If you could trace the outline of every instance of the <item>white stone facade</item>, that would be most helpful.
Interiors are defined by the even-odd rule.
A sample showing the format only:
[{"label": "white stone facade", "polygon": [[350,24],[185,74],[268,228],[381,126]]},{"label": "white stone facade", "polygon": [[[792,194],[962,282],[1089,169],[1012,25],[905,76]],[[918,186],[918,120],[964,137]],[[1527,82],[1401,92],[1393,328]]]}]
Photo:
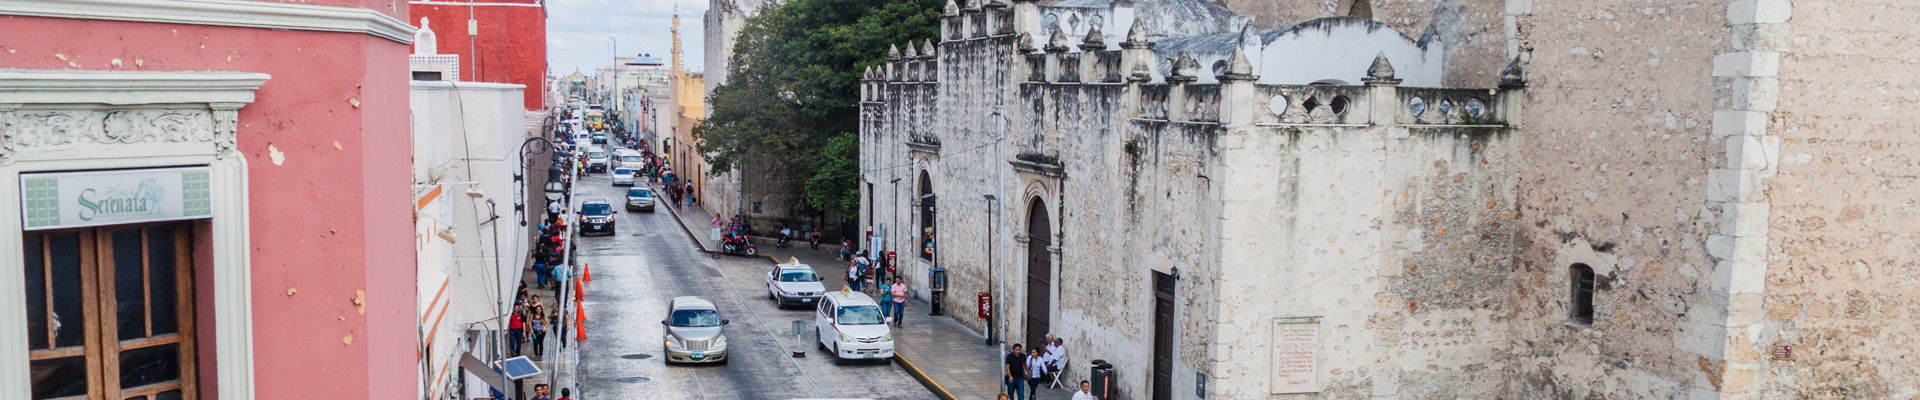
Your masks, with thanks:
[{"label": "white stone facade", "polygon": [[[1361,85],[1264,84],[1266,71],[1297,73],[1266,37],[1284,35],[1227,24],[1227,32],[1197,32],[1204,39],[1156,37],[1152,21],[1114,21],[1131,27],[1123,37],[1085,34],[1076,44],[1055,33],[1037,49],[1035,35],[1015,29],[1048,9],[1030,1],[947,7],[942,40],[900,46],[887,64],[870,72],[862,87],[862,165],[868,206],[862,225],[881,226],[914,288],[927,289],[929,268],[945,268],[948,281],[945,311],[963,324],[1022,344],[1037,341],[1029,326],[1044,322],[1074,350],[1070,378],[1084,379],[1090,359],[1108,360],[1119,371],[1122,398],[1153,398],[1158,313],[1172,315],[1165,389],[1176,398],[1195,398],[1203,375],[1209,397],[1241,399],[1311,392],[1345,399],[1428,389],[1399,387],[1407,379],[1465,381],[1499,368],[1505,277],[1509,270],[1517,179],[1512,128],[1517,76],[1506,89],[1402,88],[1396,68],[1415,76],[1439,76],[1443,64],[1385,56],[1423,45],[1390,30],[1325,30],[1330,40],[1361,44],[1340,51],[1366,55],[1373,65],[1339,73]],[[1314,331],[1310,382],[1288,383],[1276,377],[1275,332]],[[920,259],[925,185],[934,205],[934,260]],[[1099,15],[1122,15],[1210,5],[1136,0]],[[994,291],[1004,322],[977,319],[975,295]],[[1498,397],[1500,385],[1448,391],[1469,398]],[[1172,278],[1170,307],[1161,309],[1156,280]],[[1223,68],[1202,68],[1198,50],[1218,51]],[[1365,26],[1369,21],[1337,17],[1311,24]],[[1180,42],[1171,62],[1160,63],[1167,41]],[[1032,275],[1051,277],[1041,286]]]}]

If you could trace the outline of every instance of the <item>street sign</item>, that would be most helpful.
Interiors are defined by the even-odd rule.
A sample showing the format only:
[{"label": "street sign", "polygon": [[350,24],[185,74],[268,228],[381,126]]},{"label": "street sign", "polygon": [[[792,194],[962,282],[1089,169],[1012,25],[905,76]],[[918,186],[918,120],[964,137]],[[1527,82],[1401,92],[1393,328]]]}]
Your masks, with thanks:
[{"label": "street sign", "polygon": [[210,167],[183,167],[175,168],[20,174],[21,203],[25,230],[36,230],[204,218],[211,217]]}]

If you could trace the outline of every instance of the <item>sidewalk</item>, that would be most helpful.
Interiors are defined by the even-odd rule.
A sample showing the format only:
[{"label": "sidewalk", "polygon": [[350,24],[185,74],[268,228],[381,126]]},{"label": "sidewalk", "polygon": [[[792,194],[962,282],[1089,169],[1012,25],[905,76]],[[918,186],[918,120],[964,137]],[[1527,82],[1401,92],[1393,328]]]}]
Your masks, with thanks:
[{"label": "sidewalk", "polygon": [[[993,400],[997,394],[1006,390],[1001,379],[1002,355],[997,347],[984,345],[985,338],[950,318],[926,315],[930,304],[914,299],[907,306],[904,326],[894,330],[896,362],[942,399],[975,400]],[[809,250],[805,242],[795,241],[795,248],[776,248],[770,243],[756,245],[761,255],[782,262],[794,258],[815,268],[828,288],[838,288],[845,284],[846,261],[839,260],[837,246],[822,245],[820,250]],[[709,252],[718,251],[712,241],[707,239],[713,215],[700,208],[681,205],[667,207],[701,246]],[[1072,391],[1064,381],[1061,389],[1041,389],[1037,400],[1064,400],[1072,398]]]}]

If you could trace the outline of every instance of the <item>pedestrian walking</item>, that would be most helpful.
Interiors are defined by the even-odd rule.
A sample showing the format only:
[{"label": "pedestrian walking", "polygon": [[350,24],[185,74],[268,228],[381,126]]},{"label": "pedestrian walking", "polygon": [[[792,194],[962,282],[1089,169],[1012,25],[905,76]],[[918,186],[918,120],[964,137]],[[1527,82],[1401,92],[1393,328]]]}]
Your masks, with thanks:
[{"label": "pedestrian walking", "polygon": [[882,312],[883,318],[893,318],[892,310],[893,304],[891,291],[892,283],[882,280],[878,286],[880,297],[879,305]]},{"label": "pedestrian walking", "polygon": [[1005,357],[1003,369],[1003,382],[1011,396],[1011,400],[1024,400],[1029,398],[1024,396],[1026,387],[1024,377],[1027,370],[1025,363],[1026,357],[1020,344],[1013,344],[1011,351]]},{"label": "pedestrian walking", "polygon": [[542,359],[544,355],[544,342],[547,337],[548,327],[547,319],[540,316],[546,315],[541,307],[536,306],[531,314],[533,316],[532,321],[532,346],[535,359]]},{"label": "pedestrian walking", "polygon": [[1071,400],[1098,400],[1090,392],[1090,385],[1089,381],[1084,380],[1079,383],[1079,391],[1075,392]]},{"label": "pedestrian walking", "polygon": [[524,324],[522,318],[522,306],[516,305],[509,317],[508,328],[508,336],[509,352],[511,356],[520,356],[520,345],[523,339],[521,335]]},{"label": "pedestrian walking", "polygon": [[904,327],[904,310],[909,287],[902,279],[896,276],[891,286],[889,295],[894,303],[892,308],[894,313],[894,326],[899,327]]},{"label": "pedestrian walking", "polygon": [[860,291],[862,290],[859,264],[850,262],[846,276],[846,283],[854,291]]},{"label": "pedestrian walking", "polygon": [[549,390],[549,384],[541,383],[535,385],[535,396],[530,400],[552,400]]},{"label": "pedestrian walking", "polygon": [[1038,391],[1045,380],[1047,369],[1044,358],[1041,354],[1039,348],[1028,349],[1028,357],[1026,361],[1027,371],[1027,382],[1030,395],[1037,395]]},{"label": "pedestrian walking", "polygon": [[570,388],[560,388],[560,396],[557,400],[573,400],[570,396]]}]

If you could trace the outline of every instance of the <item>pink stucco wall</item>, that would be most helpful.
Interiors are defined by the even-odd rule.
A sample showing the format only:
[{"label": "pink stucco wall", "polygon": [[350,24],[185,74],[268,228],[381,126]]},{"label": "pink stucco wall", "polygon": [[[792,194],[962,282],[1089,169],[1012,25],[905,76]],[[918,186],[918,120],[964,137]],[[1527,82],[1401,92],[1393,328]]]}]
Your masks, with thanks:
[{"label": "pink stucco wall", "polygon": [[[257,93],[257,101],[239,110],[238,147],[249,163],[255,378],[258,399],[404,398],[414,396],[417,384],[414,310],[412,226],[410,215],[407,45],[362,34],[29,17],[0,17],[0,68],[114,70],[208,70],[261,72],[273,76]],[[365,6],[403,18],[406,7],[391,8],[384,2]],[[318,1],[327,5],[360,5],[369,1]],[[202,331],[212,332],[211,319],[201,318]],[[355,303],[364,289],[364,309]],[[276,164],[274,151],[285,157]]]}]

